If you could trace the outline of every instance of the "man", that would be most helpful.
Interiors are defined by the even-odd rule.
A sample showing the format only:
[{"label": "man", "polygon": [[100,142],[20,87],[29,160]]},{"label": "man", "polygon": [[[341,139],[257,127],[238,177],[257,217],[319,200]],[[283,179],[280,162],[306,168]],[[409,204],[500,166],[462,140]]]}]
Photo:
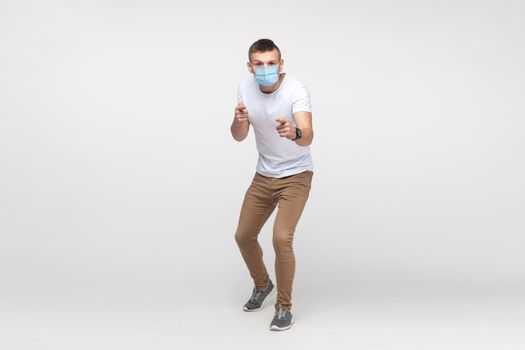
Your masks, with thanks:
[{"label": "man", "polygon": [[275,267],[277,296],[275,304],[275,314],[270,325],[270,330],[282,330],[289,329],[293,323],[291,294],[295,270],[295,258],[292,245],[296,226],[303,211],[309,195],[313,174],[313,165],[309,147],[313,139],[312,117],[309,91],[301,82],[283,71],[284,61],[278,48],[271,39],[259,39],[249,47],[247,68],[254,75],[242,80],[238,87],[235,114],[231,127],[231,132],[234,139],[240,142],[246,138],[251,124],[254,130],[257,148],[259,155],[255,174],[245,194],[235,235],[235,239],[254,283],[254,287],[250,298],[242,308],[246,311],[262,310],[263,303],[274,292],[274,285],[270,278],[262,259],[263,253],[257,239],[259,232],[278,204],[278,210],[273,228],[273,245],[275,252]]}]

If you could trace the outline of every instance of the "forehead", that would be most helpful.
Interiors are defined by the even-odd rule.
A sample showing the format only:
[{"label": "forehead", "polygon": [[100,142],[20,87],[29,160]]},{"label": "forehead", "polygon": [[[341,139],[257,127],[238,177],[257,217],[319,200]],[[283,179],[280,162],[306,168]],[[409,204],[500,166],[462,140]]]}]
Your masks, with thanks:
[{"label": "forehead", "polygon": [[271,50],[273,51],[260,52],[256,52],[252,53],[251,58],[253,62],[258,61],[262,62],[279,61],[279,52],[275,49]]}]

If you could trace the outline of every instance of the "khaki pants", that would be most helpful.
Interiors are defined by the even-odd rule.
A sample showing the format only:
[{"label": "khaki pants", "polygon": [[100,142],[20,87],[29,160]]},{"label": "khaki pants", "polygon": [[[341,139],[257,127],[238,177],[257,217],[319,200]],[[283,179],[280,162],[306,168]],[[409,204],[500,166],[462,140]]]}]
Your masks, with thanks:
[{"label": "khaki pants", "polygon": [[295,229],[308,199],[313,175],[313,171],[306,171],[282,178],[275,178],[264,176],[256,172],[249,187],[246,191],[240,214],[238,225],[235,235],[235,239],[255,285],[259,289],[265,289],[269,281],[269,275],[262,259],[263,253],[257,238],[261,229],[278,204],[278,210],[273,228],[273,245],[275,252],[275,266],[277,293],[277,300],[275,306],[279,305],[290,310],[292,306],[291,300],[292,288],[295,270],[295,258],[293,250],[293,241]]}]

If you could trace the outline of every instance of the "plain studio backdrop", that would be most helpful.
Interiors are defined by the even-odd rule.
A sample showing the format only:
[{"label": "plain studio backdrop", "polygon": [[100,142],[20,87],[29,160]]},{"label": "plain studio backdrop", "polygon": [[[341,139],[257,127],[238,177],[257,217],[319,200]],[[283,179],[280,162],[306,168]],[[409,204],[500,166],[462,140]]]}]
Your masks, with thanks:
[{"label": "plain studio backdrop", "polygon": [[[525,325],[525,118],[525,6],[520,1],[11,1],[0,1],[0,343],[3,349],[42,348],[144,348],[211,349],[255,347],[390,349],[515,348],[525,345],[522,332]],[[289,332],[268,332],[273,307],[251,314],[240,311],[253,286],[234,239],[241,203],[255,171],[257,156],[253,130],[242,144],[233,140],[230,133],[238,81],[249,74],[246,68],[248,46],[258,38],[271,38],[281,48],[286,70],[310,87],[315,137],[311,147],[315,172],[309,200],[295,234],[296,270],[293,299],[296,323]],[[275,211],[260,235],[270,276],[275,277],[271,239]]]}]

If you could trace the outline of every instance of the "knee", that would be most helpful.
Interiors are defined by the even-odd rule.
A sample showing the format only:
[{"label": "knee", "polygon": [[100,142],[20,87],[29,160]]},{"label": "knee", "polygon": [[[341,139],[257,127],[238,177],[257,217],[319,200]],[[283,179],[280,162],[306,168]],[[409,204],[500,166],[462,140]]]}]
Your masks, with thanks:
[{"label": "knee", "polygon": [[285,248],[291,247],[293,242],[293,233],[288,230],[275,230],[273,236],[273,245],[276,250],[280,249]]},{"label": "knee", "polygon": [[237,230],[234,237],[236,242],[239,246],[242,246],[250,243],[253,239],[252,240],[252,235],[248,232],[244,230]]}]

